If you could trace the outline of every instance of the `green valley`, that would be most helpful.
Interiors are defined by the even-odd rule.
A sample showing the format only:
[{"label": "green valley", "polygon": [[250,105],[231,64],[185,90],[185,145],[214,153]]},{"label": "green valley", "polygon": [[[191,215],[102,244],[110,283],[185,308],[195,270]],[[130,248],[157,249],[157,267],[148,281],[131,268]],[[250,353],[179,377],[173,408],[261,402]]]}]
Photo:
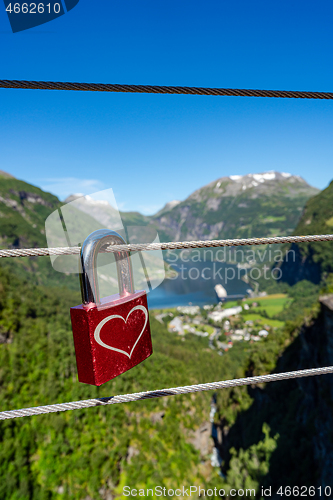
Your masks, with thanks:
[{"label": "green valley", "polygon": [[[108,500],[123,498],[123,488],[188,487],[192,485],[225,490],[227,499],[231,488],[254,488],[257,499],[261,499],[261,487],[277,486],[329,484],[332,476],[329,465],[333,456],[331,410],[332,377],[328,376],[287,381],[261,386],[255,385],[156,399],[4,421],[0,421],[0,500]],[[333,331],[333,280],[328,267],[331,244],[326,251],[322,245],[305,248],[306,255],[313,255],[313,262],[323,262],[320,283],[302,280],[292,285],[284,282],[260,282],[260,291],[267,285],[268,295],[203,307],[189,306],[150,311],[154,354],[143,363],[99,388],[78,383],[69,312],[69,308],[81,302],[77,275],[66,276],[53,270],[48,258],[1,260],[0,270],[0,411],[25,407],[93,398],[107,398],[115,395],[313,367],[333,365],[331,342]],[[0,229],[2,247],[46,246],[43,224],[46,217],[61,205],[57,198],[16,179],[4,177],[0,179]],[[274,179],[267,179],[258,186],[250,186],[253,177],[245,191],[260,188],[260,200],[255,196],[248,214],[255,219],[251,230],[237,233],[245,236],[267,230],[265,234],[295,225],[302,205],[311,194],[305,182],[294,180],[295,190],[300,189],[302,195],[276,209],[268,204],[265,214],[263,200],[273,200]],[[332,215],[329,208],[317,215],[330,198],[331,189],[314,197],[307,203],[304,214],[312,219],[310,232],[327,231],[316,218],[325,219],[327,228]],[[154,226],[158,221],[133,213],[127,215],[129,224]],[[240,215],[236,210],[219,235],[232,235]],[[180,216],[183,204],[172,205],[158,217]],[[293,190],[284,177],[278,181],[289,197]],[[205,209],[196,205],[193,217],[205,216]],[[235,307],[239,311],[222,318],[224,310]],[[196,236],[196,232],[181,232],[173,235]],[[214,206],[214,195],[209,191],[206,198]],[[220,203],[233,203],[229,195]],[[238,205],[243,193],[235,193]],[[229,189],[222,181],[218,189]],[[205,232],[206,222],[201,221],[201,230]],[[304,215],[298,227],[303,228]]]}]

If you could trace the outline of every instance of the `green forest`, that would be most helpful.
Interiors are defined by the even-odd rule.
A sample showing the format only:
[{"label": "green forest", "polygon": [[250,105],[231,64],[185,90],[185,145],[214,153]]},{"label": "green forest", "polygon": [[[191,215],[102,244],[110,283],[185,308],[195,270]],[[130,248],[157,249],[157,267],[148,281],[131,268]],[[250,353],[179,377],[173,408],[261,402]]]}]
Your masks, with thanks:
[{"label": "green forest", "polygon": [[[333,451],[333,441],[330,427],[332,375],[300,382],[293,380],[259,386],[242,387],[171,397],[0,421],[0,500],[109,500],[123,497],[123,488],[188,487],[192,485],[225,490],[227,498],[231,488],[255,489],[257,499],[262,499],[261,488],[294,485],[316,486],[328,483],[324,463]],[[273,280],[259,283],[261,289],[278,295],[272,300],[258,299],[257,312],[243,311],[240,319],[271,325],[275,332],[258,342],[238,342],[222,355],[210,348],[208,338],[187,334],[183,337],[169,331],[166,321],[157,319],[160,311],[150,311],[154,355],[140,365],[98,388],[78,383],[69,309],[81,302],[78,275],[67,276],[53,271],[48,257],[1,260],[0,269],[0,411],[187,385],[333,364],[330,355],[330,337],[333,332],[327,328],[319,297],[333,292],[333,278],[327,263],[330,257],[329,251],[319,254],[323,267],[319,283],[304,279],[293,285]],[[24,189],[31,190],[30,186],[15,180],[2,180],[10,197],[0,207],[6,224],[1,226],[2,247],[45,245],[42,220],[60,204],[56,198],[37,189],[26,197]],[[222,467],[211,466],[212,446],[210,414],[213,397],[216,407],[213,426],[216,431]],[[9,204],[15,202],[25,214],[5,212]],[[198,446],[203,429],[208,432],[208,447]],[[305,215],[320,203],[317,196],[306,205]],[[37,225],[36,236],[28,231],[31,224]],[[33,195],[41,200],[39,205],[31,201]],[[324,195],[332,197],[332,186]],[[17,241],[16,234],[22,234],[22,241]],[[202,317],[207,317],[207,311],[201,310]]]},{"label": "green forest", "polygon": [[[278,434],[270,432],[269,423],[263,422],[257,442],[244,450],[231,447],[224,468],[226,474],[222,477],[214,470],[203,466],[200,454],[191,443],[191,436],[203,421],[207,421],[212,392],[174,397],[4,421],[0,425],[0,499],[66,499],[103,498],[104,492],[111,491],[114,497],[121,496],[123,486],[150,487],[200,484],[209,487],[253,487],[257,490],[269,472],[269,459],[277,446]],[[292,305],[277,316],[286,321],[286,326],[260,344],[238,344],[222,357],[206,347],[207,339],[193,337],[183,342],[176,334],[172,334],[151,315],[154,355],[137,367],[99,388],[78,383],[69,314],[69,306],[80,301],[79,293],[63,288],[54,288],[32,285],[18,277],[5,267],[1,267],[0,329],[2,342],[0,346],[0,406],[3,410],[121,394],[240,377],[250,374],[263,374],[275,369],[277,358],[293,342],[304,319],[303,306],[309,307],[308,314],[314,315],[318,312],[317,299],[319,289],[303,282],[291,291]],[[239,414],[250,410],[253,399],[247,388],[218,391],[217,398],[220,417],[231,430]],[[295,318],[295,309],[300,313]]]},{"label": "green forest", "polygon": [[[0,499],[86,498],[100,498],[99,490],[108,489],[117,492],[122,484],[167,485],[175,481],[191,484],[200,480],[211,481],[200,474],[200,457],[188,440],[191,433],[202,421],[209,408],[209,394],[203,393],[194,397],[188,396],[149,401],[0,422],[0,475]],[[69,313],[69,306],[80,301],[80,295],[64,288],[45,288],[24,282],[6,269],[0,268],[1,296],[0,329],[3,342],[0,346],[0,400],[1,410],[76,400],[216,380],[236,375],[238,371],[238,358],[223,363],[216,354],[201,347],[200,342],[186,342],[186,346],[175,336],[170,336],[166,329],[151,317],[154,351],[154,355],[144,363],[99,388],[78,384]],[[155,422],[154,415],[163,412],[163,420]],[[136,450],[131,460],[127,460],[129,448]]]}]

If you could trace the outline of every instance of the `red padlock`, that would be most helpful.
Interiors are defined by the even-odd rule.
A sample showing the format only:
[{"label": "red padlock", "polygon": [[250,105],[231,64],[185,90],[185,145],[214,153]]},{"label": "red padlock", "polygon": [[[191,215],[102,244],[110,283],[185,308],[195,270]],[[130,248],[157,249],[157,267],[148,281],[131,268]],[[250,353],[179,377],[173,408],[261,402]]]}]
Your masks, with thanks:
[{"label": "red padlock", "polygon": [[94,232],[86,238],[82,246],[80,255],[81,271],[80,275],[82,298],[83,304],[71,308],[71,317],[79,381],[94,385],[99,386],[130,369],[143,361],[152,354],[152,348],[146,292],[142,290],[134,292],[132,273],[129,253],[124,251],[114,253],[117,267],[119,293],[100,300],[97,276],[97,256],[102,249],[110,245],[121,245],[126,243],[118,233],[105,229],[101,229]]}]

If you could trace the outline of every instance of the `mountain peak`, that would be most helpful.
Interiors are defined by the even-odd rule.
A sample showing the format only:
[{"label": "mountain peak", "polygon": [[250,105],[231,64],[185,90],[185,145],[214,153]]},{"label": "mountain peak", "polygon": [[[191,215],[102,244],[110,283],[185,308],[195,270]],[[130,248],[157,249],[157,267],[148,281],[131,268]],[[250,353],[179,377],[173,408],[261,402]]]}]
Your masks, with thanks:
[{"label": "mountain peak", "polygon": [[170,211],[175,207],[181,203],[181,201],[177,200],[173,200],[171,201],[166,203],[162,209],[157,212],[154,216],[154,217],[159,216],[165,213]]},{"label": "mountain peak", "polygon": [[64,203],[69,203],[78,199],[82,197],[84,197],[85,196],[81,193],[75,193],[73,194],[68,196],[64,201]]},{"label": "mountain peak", "polygon": [[96,200],[90,196],[77,193],[78,194],[73,194],[68,196],[64,201],[64,203],[69,203],[74,201],[78,201],[77,205],[84,204],[87,206],[101,206],[110,207],[111,211],[116,209],[106,200]]},{"label": "mountain peak", "polygon": [[242,175],[233,175],[222,177],[200,188],[194,192],[185,200],[166,211],[162,211],[155,215],[154,219],[165,236],[174,241],[180,240],[205,239],[242,238],[256,236],[283,235],[292,232],[295,227],[302,212],[305,202],[311,197],[317,194],[319,190],[311,186],[299,176],[284,172],[269,171]]},{"label": "mountain peak", "polygon": [[1,177],[4,178],[10,178],[14,179],[16,178],[12,175],[2,170],[0,170],[0,179]]}]

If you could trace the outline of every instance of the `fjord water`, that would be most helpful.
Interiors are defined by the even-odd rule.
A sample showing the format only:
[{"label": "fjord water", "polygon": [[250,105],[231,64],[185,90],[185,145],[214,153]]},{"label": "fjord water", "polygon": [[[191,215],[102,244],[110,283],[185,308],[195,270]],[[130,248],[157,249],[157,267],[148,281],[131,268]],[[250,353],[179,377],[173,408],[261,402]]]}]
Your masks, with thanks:
[{"label": "fjord water", "polygon": [[237,266],[223,262],[213,262],[184,262],[172,264],[172,268],[179,273],[175,279],[166,279],[156,288],[148,294],[148,301],[150,309],[158,309],[188,305],[197,305],[202,306],[206,304],[215,304],[219,301],[213,286],[220,284],[226,288],[229,298],[240,298],[248,293],[247,291],[252,287],[241,279],[243,272],[239,276]]}]

